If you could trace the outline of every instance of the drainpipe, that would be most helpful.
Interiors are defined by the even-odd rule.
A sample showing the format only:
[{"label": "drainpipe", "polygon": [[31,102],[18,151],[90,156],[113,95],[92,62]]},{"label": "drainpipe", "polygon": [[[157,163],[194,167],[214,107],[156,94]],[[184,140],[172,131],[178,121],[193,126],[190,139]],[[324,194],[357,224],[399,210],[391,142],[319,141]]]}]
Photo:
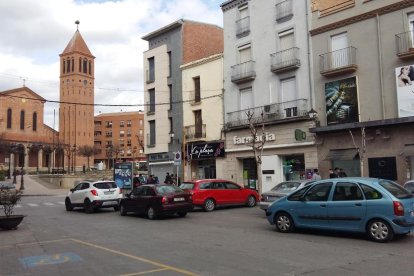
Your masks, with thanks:
[{"label": "drainpipe", "polygon": [[314,108],[313,97],[314,93],[313,84],[313,76],[312,72],[313,72],[311,64],[312,64],[312,59],[311,54],[312,54],[310,42],[310,35],[309,22],[310,18],[309,11],[309,6],[308,1],[305,1],[306,13],[306,23],[307,37],[307,41],[308,61],[308,69],[310,93],[309,97],[309,101],[310,109]]},{"label": "drainpipe", "polygon": [[380,25],[380,18],[378,12],[376,15],[377,23],[377,24],[378,50],[379,54],[378,57],[380,73],[380,85],[382,108],[382,119],[385,119],[385,108],[384,89],[383,84],[384,82],[383,77],[383,73],[382,54],[381,40]]}]

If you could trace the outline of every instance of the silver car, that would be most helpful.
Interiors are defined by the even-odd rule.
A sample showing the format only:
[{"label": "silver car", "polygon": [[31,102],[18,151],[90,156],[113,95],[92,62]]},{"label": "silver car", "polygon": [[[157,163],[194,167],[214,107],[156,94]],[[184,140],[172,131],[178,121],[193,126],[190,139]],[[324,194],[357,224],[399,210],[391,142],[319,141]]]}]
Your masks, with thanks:
[{"label": "silver car", "polygon": [[414,193],[414,180],[410,180],[408,181],[404,184],[404,188],[408,190],[412,193]]},{"label": "silver car", "polygon": [[295,191],[296,190],[308,185],[314,182],[315,181],[309,180],[292,180],[290,181],[285,181],[280,183],[273,187],[270,191],[266,192],[261,195],[261,200],[259,204],[259,205],[261,209],[266,211],[266,210],[270,204],[279,199]]}]

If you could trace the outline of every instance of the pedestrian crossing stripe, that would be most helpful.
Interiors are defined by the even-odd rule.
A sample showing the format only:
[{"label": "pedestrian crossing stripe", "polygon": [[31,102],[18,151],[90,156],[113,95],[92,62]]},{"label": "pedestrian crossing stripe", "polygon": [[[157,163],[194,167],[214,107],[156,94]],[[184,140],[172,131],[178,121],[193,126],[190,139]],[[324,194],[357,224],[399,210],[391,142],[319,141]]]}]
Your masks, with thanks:
[{"label": "pedestrian crossing stripe", "polygon": [[36,207],[40,205],[38,204],[32,203],[28,203],[26,204],[32,207]]},{"label": "pedestrian crossing stripe", "polygon": [[46,202],[42,204],[45,204],[43,205],[49,206],[53,206],[56,204],[52,203]]}]

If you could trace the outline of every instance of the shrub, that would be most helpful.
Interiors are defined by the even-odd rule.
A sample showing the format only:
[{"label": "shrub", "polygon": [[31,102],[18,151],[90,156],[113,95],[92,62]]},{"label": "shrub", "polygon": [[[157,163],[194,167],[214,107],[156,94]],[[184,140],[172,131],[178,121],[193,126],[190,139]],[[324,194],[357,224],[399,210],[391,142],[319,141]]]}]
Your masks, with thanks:
[{"label": "shrub", "polygon": [[13,214],[13,210],[16,204],[21,200],[22,192],[19,190],[5,188],[1,188],[3,189],[0,189],[0,205],[2,205],[5,216],[8,217],[12,215]]}]

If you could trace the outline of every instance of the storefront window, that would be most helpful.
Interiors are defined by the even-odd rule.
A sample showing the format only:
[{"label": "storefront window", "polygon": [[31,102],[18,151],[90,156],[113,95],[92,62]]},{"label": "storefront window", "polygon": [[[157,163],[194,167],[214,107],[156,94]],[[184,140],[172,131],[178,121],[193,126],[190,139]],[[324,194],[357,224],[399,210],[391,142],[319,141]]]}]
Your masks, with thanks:
[{"label": "storefront window", "polygon": [[257,189],[257,185],[256,185],[258,177],[257,176],[257,167],[256,162],[254,158],[250,158],[246,159],[243,159],[243,185],[248,188]]},{"label": "storefront window", "polygon": [[300,155],[289,155],[284,157],[283,170],[285,178],[285,180],[296,180],[305,179],[306,177],[305,172],[305,168],[304,155],[302,154]]}]

